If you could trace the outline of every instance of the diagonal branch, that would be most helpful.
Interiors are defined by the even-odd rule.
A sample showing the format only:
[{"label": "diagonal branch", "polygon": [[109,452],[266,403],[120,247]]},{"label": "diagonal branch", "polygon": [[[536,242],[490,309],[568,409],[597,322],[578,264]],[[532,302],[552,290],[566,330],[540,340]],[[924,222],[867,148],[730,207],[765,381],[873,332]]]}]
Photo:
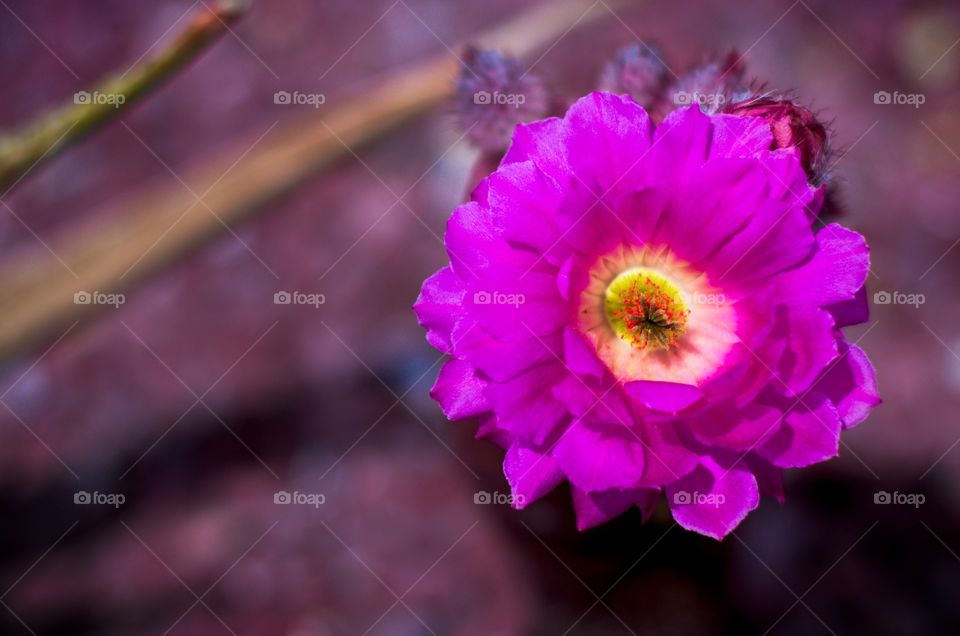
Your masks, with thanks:
[{"label": "diagonal branch", "polygon": [[6,195],[31,169],[55,156],[65,148],[112,120],[193,60],[245,13],[249,3],[245,0],[223,0],[211,8],[201,7],[189,16],[186,26],[173,36],[171,40],[157,52],[146,56],[124,73],[113,75],[91,90],[75,93],[72,101],[44,114],[18,131],[0,137],[0,192]]}]

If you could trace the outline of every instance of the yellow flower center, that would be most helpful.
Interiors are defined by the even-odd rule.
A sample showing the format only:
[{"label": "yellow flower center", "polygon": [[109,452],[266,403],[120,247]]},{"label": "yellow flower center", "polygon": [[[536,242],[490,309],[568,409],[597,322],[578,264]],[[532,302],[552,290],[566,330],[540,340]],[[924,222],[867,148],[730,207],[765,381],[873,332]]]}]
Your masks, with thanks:
[{"label": "yellow flower center", "polygon": [[605,291],[605,307],[607,318],[618,337],[640,350],[668,349],[677,343],[686,330],[689,311],[683,296],[677,286],[668,278],[654,269],[643,267],[637,267],[622,272],[612,280]]}]

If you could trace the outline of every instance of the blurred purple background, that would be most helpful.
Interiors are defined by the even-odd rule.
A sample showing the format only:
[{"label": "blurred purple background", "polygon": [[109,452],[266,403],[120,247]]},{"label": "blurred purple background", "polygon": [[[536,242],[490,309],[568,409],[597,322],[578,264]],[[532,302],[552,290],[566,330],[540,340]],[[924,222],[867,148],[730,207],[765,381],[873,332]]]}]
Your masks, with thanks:
[{"label": "blurred purple background", "polygon": [[[658,44],[677,73],[732,47],[744,53],[749,75],[796,94],[831,123],[846,224],[867,236],[873,252],[870,292],[923,294],[923,305],[874,304],[870,322],[849,332],[877,365],[885,402],[864,425],[846,434],[839,460],[787,475],[787,505],[767,501],[721,544],[674,527],[664,511],[644,526],[635,511],[583,535],[576,532],[565,487],[522,512],[473,502],[476,491],[506,492],[498,448],[472,439],[472,424],[449,424],[426,395],[440,365],[410,310],[422,280],[446,259],[441,242],[445,219],[462,197],[475,154],[462,140],[447,106],[345,159],[283,200],[127,295],[127,303],[2,367],[0,437],[0,632],[13,634],[474,635],[814,633],[960,634],[960,496],[955,485],[960,477],[960,276],[960,6],[949,2],[787,0],[764,3],[651,1],[625,7],[560,39],[534,67],[562,104],[593,88],[604,61],[637,38]],[[535,3],[434,0],[259,0],[243,20],[197,62],[120,119],[26,178],[0,208],[0,258],[45,251],[66,239],[81,218],[129,214],[115,203],[150,183],[178,186],[178,178],[214,151],[257,139],[307,107],[274,104],[275,90],[324,93],[328,107],[393,70],[437,53]],[[0,4],[0,128],[12,129],[111,72],[128,68],[199,1],[3,0]],[[278,289],[326,295],[320,308],[273,304]],[[922,506],[876,505],[878,491],[923,494]],[[123,493],[123,505],[76,505],[76,492]],[[277,491],[323,494],[323,505],[276,505]],[[924,95],[922,106],[874,103],[876,91]]]}]

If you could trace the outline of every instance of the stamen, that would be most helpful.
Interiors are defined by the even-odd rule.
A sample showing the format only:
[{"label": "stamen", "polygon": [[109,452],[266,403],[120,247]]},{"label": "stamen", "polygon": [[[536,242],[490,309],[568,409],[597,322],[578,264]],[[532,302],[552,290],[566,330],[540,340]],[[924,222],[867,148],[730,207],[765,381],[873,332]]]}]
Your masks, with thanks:
[{"label": "stamen", "polygon": [[689,313],[680,290],[667,278],[655,270],[647,268],[635,268],[621,273],[611,282],[606,291],[605,306],[608,319],[619,337],[639,350],[664,350],[676,345],[685,332]]}]

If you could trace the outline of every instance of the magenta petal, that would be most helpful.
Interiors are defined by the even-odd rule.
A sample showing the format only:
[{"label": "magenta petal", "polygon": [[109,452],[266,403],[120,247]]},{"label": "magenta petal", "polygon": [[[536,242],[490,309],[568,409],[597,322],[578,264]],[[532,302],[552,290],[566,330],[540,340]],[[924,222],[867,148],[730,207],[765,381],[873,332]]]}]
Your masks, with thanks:
[{"label": "magenta petal", "polygon": [[514,342],[531,338],[543,338],[562,329],[569,320],[571,311],[561,300],[555,289],[551,288],[554,298],[535,295],[541,291],[534,287],[535,274],[529,274],[526,286],[512,286],[508,283],[471,282],[466,300],[470,307],[470,314],[485,331],[501,342]]},{"label": "magenta petal", "polygon": [[839,356],[839,351],[832,318],[828,312],[819,309],[805,311],[797,310],[789,312],[787,319],[789,335],[789,347],[777,365],[777,388],[781,390],[785,388],[794,394],[799,395],[809,388],[820,373],[834,360]]},{"label": "magenta petal", "polygon": [[514,508],[521,509],[532,503],[553,489],[563,481],[563,475],[556,460],[548,454],[543,453],[528,444],[519,441],[511,445],[506,454],[503,467],[505,475],[511,486],[514,497]]},{"label": "magenta petal", "polygon": [[589,382],[593,378],[570,375],[553,386],[553,394],[569,411],[574,416],[595,423],[625,426],[634,421],[626,400],[621,392],[599,383]]},{"label": "magenta petal", "polygon": [[572,182],[567,188],[565,198],[557,213],[560,220],[562,241],[583,256],[592,256],[609,251],[622,242],[622,234],[625,228],[623,220],[616,215],[614,196],[608,193],[596,194],[588,183],[577,180]]},{"label": "magenta petal", "polygon": [[476,201],[471,201],[456,208],[448,221],[445,236],[445,242],[452,267],[464,280],[477,275],[475,270],[481,269],[490,262],[491,258],[503,254],[508,248],[501,238],[502,232],[494,225],[492,215]]},{"label": "magenta petal", "polygon": [[726,462],[727,469],[709,456],[705,456],[697,469],[682,479],[666,487],[667,501],[674,518],[682,527],[719,540],[734,530],[750,511],[759,505],[759,490],[756,478],[743,462],[733,463],[737,460]]},{"label": "magenta petal", "polygon": [[[704,165],[688,176],[689,182],[673,193],[673,201],[655,222],[656,231],[648,242],[671,245],[678,255],[690,262],[699,262],[718,253],[723,260],[714,276],[721,280],[736,263],[732,255],[723,252],[723,247],[739,233],[749,229],[751,220],[764,205],[762,190],[757,187],[762,181],[757,173],[758,162],[751,160],[723,160]],[[648,206],[657,207],[655,194],[647,194]],[[652,188],[645,192],[657,193],[661,188]],[[690,232],[691,227],[697,228],[697,232]],[[777,265],[774,269],[780,269],[784,265]]]},{"label": "magenta petal", "polygon": [[670,193],[656,187],[647,187],[641,190],[630,192],[617,199],[613,208],[615,222],[611,224],[609,231],[614,234],[619,234],[623,243],[641,246],[659,242],[664,239],[655,233],[661,225],[661,221],[666,215],[671,204]]},{"label": "magenta petal", "polygon": [[811,391],[785,416],[784,421],[777,432],[757,449],[756,453],[778,467],[784,468],[803,467],[835,457],[838,453],[841,424],[836,408],[822,395],[815,391]]},{"label": "magenta petal", "polygon": [[555,117],[535,122],[520,124],[516,126],[513,140],[502,161],[502,165],[524,161],[531,161],[544,173],[559,183],[566,180],[569,173],[567,162],[566,146],[562,143],[564,120]]},{"label": "magenta petal", "polygon": [[654,136],[654,141],[648,154],[649,169],[654,173],[652,181],[663,184],[678,180],[685,180],[686,175],[691,174],[705,163],[708,157],[712,134],[712,126],[709,118],[696,105],[672,111],[657,127]]},{"label": "magenta petal", "polygon": [[594,92],[580,99],[571,106],[565,117],[565,139],[570,167],[580,180],[599,193],[612,189],[624,189],[632,183],[627,174],[637,168],[639,160],[643,157],[650,145],[653,134],[653,126],[646,112],[628,96],[620,96],[607,93]]},{"label": "magenta petal", "polygon": [[778,149],[767,154],[764,161],[767,168],[768,182],[771,195],[790,205],[802,210],[808,221],[812,222],[822,206],[825,187],[813,187],[809,182],[806,172],[801,163],[799,151],[796,147]]},{"label": "magenta petal", "polygon": [[583,531],[607,521],[622,514],[632,506],[636,505],[641,510],[642,518],[646,521],[652,512],[660,495],[660,491],[653,489],[611,490],[600,492],[588,492],[575,487],[570,487],[579,530]]},{"label": "magenta petal", "polygon": [[507,449],[512,445],[514,436],[510,432],[500,428],[496,415],[492,414],[481,416],[475,437],[479,439],[487,440],[503,449]]},{"label": "magenta petal", "polygon": [[830,305],[824,308],[834,317],[835,325],[837,328],[864,323],[869,319],[869,304],[867,298],[866,287],[861,287],[851,300],[841,302]]},{"label": "magenta petal", "polygon": [[863,288],[869,269],[869,250],[862,236],[837,224],[831,224],[821,229],[816,236],[817,249],[810,261],[800,267],[780,276],[778,282],[780,298],[789,305],[825,306],[846,301],[852,301],[858,291]]},{"label": "magenta petal", "polygon": [[438,401],[445,415],[451,419],[460,419],[472,417],[490,410],[491,406],[484,394],[486,383],[475,375],[475,369],[468,363],[455,359],[445,362],[430,393],[433,398]]},{"label": "magenta petal", "polygon": [[570,417],[567,408],[553,395],[553,387],[569,375],[569,371],[558,362],[534,368],[504,382],[495,382],[487,385],[485,395],[492,405],[498,416],[498,426],[520,437],[541,444],[553,433],[556,426],[564,419]]},{"label": "magenta petal", "polygon": [[658,487],[681,478],[695,468],[700,458],[700,452],[686,437],[681,421],[672,418],[653,421],[641,421],[642,435],[645,446],[645,457],[644,476],[639,485],[646,487]]},{"label": "magenta petal", "polygon": [[712,118],[714,127],[712,141],[710,149],[710,156],[719,158],[740,157],[754,156],[769,149],[773,141],[773,135],[769,125],[764,119],[755,117],[744,117],[722,114],[718,114]]},{"label": "magenta petal", "polygon": [[489,213],[503,230],[503,238],[510,240],[514,246],[525,246],[535,251],[537,255],[544,253],[557,243],[561,237],[558,223],[555,217],[557,208],[563,202],[559,191],[532,162],[521,162],[504,166],[488,178],[488,189],[486,203]]},{"label": "magenta petal", "polygon": [[[809,219],[800,203],[790,200],[779,203],[765,199],[760,210],[749,216],[749,220],[743,229],[721,247],[709,260],[709,267],[714,272],[719,283],[731,284],[735,282],[746,283],[766,282],[770,277],[797,265],[809,257],[814,248],[814,242],[809,230]],[[761,176],[754,174],[751,180],[758,180]],[[753,190],[762,189],[762,185],[756,185]]]},{"label": "magenta petal", "polygon": [[817,391],[824,393],[836,407],[844,428],[853,427],[865,420],[871,410],[881,402],[879,395],[876,373],[872,364],[864,352],[857,345],[843,343],[841,347],[841,358],[825,372],[816,385]]},{"label": "magenta petal", "polygon": [[681,383],[650,381],[633,381],[625,384],[624,388],[630,396],[649,408],[663,412],[676,413],[690,406],[702,397],[702,392],[695,386]]},{"label": "magenta petal", "polygon": [[413,308],[421,325],[427,329],[427,341],[439,350],[448,354],[453,354],[451,334],[456,323],[464,314],[465,286],[450,267],[444,267],[424,281],[421,292]]},{"label": "magenta petal", "polygon": [[592,426],[580,420],[575,420],[558,442],[552,453],[573,485],[588,491],[600,491],[614,488],[623,489],[635,486],[643,476],[644,452],[641,442],[623,426]]},{"label": "magenta petal", "polygon": [[778,430],[783,418],[782,405],[768,404],[760,400],[755,400],[738,408],[733,404],[721,405],[697,418],[693,433],[698,440],[709,446],[716,446],[741,451],[748,451],[754,449]]},{"label": "magenta petal", "polygon": [[606,369],[603,364],[581,335],[573,329],[568,327],[564,331],[563,335],[564,351],[564,358],[567,366],[573,373],[592,376],[599,379],[604,376]]},{"label": "magenta petal", "polygon": [[499,341],[475,323],[462,328],[460,324],[453,331],[454,350],[457,356],[470,362],[483,376],[495,381],[506,381],[536,366],[558,360],[563,342],[559,333],[538,337],[531,336],[525,339],[509,342]]},{"label": "magenta petal", "polygon": [[574,375],[569,375],[552,388],[552,393],[573,416],[580,418],[585,416],[596,408],[599,396],[583,379]]}]

